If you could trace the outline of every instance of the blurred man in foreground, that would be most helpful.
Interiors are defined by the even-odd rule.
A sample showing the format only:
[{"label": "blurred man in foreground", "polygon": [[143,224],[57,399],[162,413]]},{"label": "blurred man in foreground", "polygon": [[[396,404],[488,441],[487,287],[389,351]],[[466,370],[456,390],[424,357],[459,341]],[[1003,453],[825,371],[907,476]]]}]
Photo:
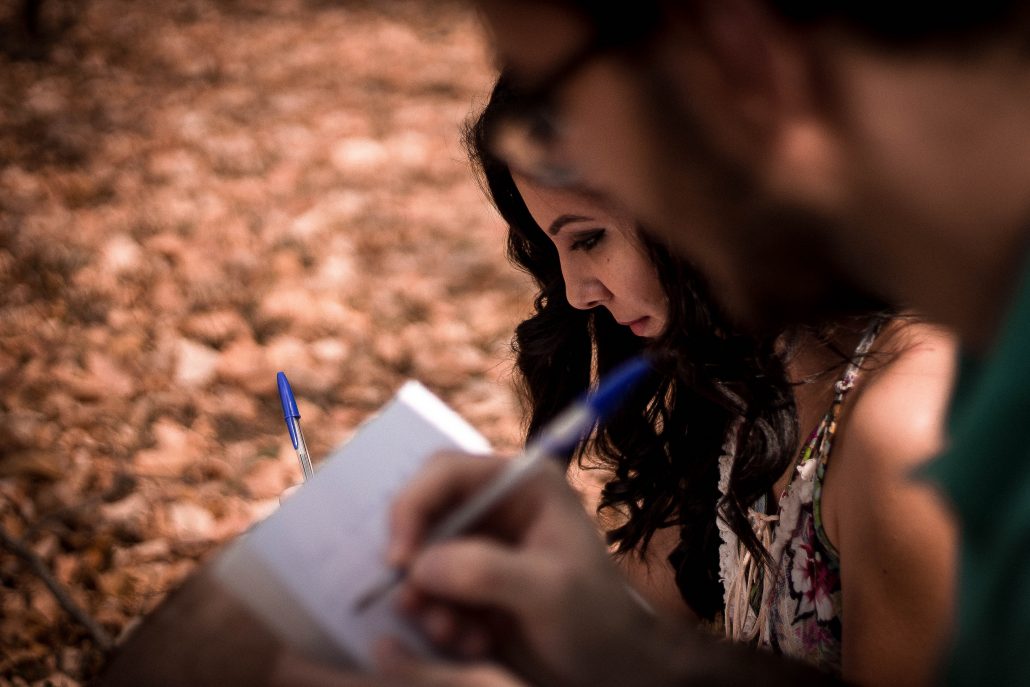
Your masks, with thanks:
[{"label": "blurred man in foreground", "polygon": [[[517,169],[546,181],[579,183],[615,197],[704,268],[737,316],[756,327],[848,310],[877,296],[914,307],[958,332],[967,350],[952,413],[951,448],[927,470],[951,499],[963,526],[959,627],[946,674],[951,682],[1017,682],[1030,676],[1030,560],[1030,434],[1023,419],[1030,410],[1030,289],[1024,278],[1030,211],[1030,13],[1022,2],[983,2],[933,7],[904,20],[894,6],[870,1],[839,10],[828,4],[738,0],[702,0],[697,2],[635,3],[627,10],[573,2],[481,3],[502,62],[521,78],[525,102],[496,133],[497,148]],[[570,527],[537,514],[492,532],[505,546],[472,539],[418,552],[417,536],[453,486],[479,482],[473,473],[487,469],[450,460],[415,484],[396,506],[397,560],[415,566],[413,589],[425,597],[505,610],[542,653],[562,645],[548,664],[571,684],[599,680],[663,638],[643,631],[627,611],[625,622],[591,617],[587,593],[555,593],[599,587],[603,565],[571,556]],[[692,652],[684,648],[649,675],[644,667],[633,676],[637,684],[687,683]],[[582,654],[558,641],[590,636],[604,649]],[[508,507],[529,513],[530,494],[520,494]],[[517,576],[533,585],[504,584]]]}]

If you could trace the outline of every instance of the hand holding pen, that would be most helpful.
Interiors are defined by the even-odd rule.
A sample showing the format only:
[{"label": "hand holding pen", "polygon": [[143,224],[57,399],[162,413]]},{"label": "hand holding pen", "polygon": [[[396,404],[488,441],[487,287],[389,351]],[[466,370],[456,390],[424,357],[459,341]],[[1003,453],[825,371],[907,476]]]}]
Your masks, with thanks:
[{"label": "hand holding pen", "polygon": [[298,455],[305,481],[311,478],[314,473],[309,451],[300,424],[300,413],[292,389],[284,372],[280,371],[277,375],[278,390],[285,420],[293,446]]},{"label": "hand holding pen", "polygon": [[[562,455],[578,444],[595,425],[613,412],[632,388],[651,370],[650,363],[642,356],[624,363],[605,378],[594,392],[586,394],[554,419],[534,438],[528,443],[522,453],[509,461],[504,470],[460,507],[439,522],[427,536],[423,544],[428,545],[458,536],[475,525],[549,458]],[[355,611],[362,612],[383,598],[406,578],[407,570],[398,567],[370,587],[355,601]]]}]

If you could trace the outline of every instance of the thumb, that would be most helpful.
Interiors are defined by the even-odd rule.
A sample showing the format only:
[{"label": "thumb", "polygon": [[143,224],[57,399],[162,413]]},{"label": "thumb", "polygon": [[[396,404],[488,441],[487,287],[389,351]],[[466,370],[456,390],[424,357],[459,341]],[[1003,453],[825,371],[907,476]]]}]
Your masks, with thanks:
[{"label": "thumb", "polygon": [[301,485],[297,484],[286,488],[278,497],[280,505],[281,505],[300,488]]}]

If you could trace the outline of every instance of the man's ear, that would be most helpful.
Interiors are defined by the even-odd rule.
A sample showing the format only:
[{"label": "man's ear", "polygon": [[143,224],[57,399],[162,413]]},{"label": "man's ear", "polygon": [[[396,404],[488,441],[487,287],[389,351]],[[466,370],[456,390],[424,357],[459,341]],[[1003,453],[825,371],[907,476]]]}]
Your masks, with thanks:
[{"label": "man's ear", "polygon": [[[833,171],[834,148],[822,91],[821,69],[815,62],[817,52],[805,32],[787,25],[757,0],[697,0],[684,14],[670,18],[668,39],[662,49],[666,71],[682,107],[693,113],[718,152],[776,186],[818,182]],[[827,189],[806,191],[796,188],[801,193],[821,193]]]}]

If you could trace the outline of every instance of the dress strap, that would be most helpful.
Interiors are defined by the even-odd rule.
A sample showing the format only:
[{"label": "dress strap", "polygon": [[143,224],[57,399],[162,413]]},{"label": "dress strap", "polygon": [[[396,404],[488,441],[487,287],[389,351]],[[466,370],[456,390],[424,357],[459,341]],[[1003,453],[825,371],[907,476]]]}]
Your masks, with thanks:
[{"label": "dress strap", "polygon": [[834,397],[831,405],[816,431],[811,453],[804,459],[814,459],[823,465],[828,461],[844,400],[849,392],[854,388],[857,378],[872,346],[888,318],[884,316],[879,316],[867,327],[842,376],[834,385]]},{"label": "dress strap", "polygon": [[852,389],[863,364],[872,346],[887,320],[885,316],[878,316],[867,328],[850,361],[844,373],[835,385],[835,396],[834,403],[840,403],[846,393]]},{"label": "dress strap", "polygon": [[874,342],[887,320],[887,317],[878,317],[869,326],[855,350],[853,357],[841,379],[835,385],[835,393],[833,402],[819,429],[819,435],[812,453],[810,465],[798,468],[802,472],[814,473],[812,492],[812,508],[815,532],[818,539],[826,551],[835,559],[839,558],[838,552],[825,531],[822,515],[821,493],[824,479],[843,402],[848,392],[852,390],[864,362]]}]

